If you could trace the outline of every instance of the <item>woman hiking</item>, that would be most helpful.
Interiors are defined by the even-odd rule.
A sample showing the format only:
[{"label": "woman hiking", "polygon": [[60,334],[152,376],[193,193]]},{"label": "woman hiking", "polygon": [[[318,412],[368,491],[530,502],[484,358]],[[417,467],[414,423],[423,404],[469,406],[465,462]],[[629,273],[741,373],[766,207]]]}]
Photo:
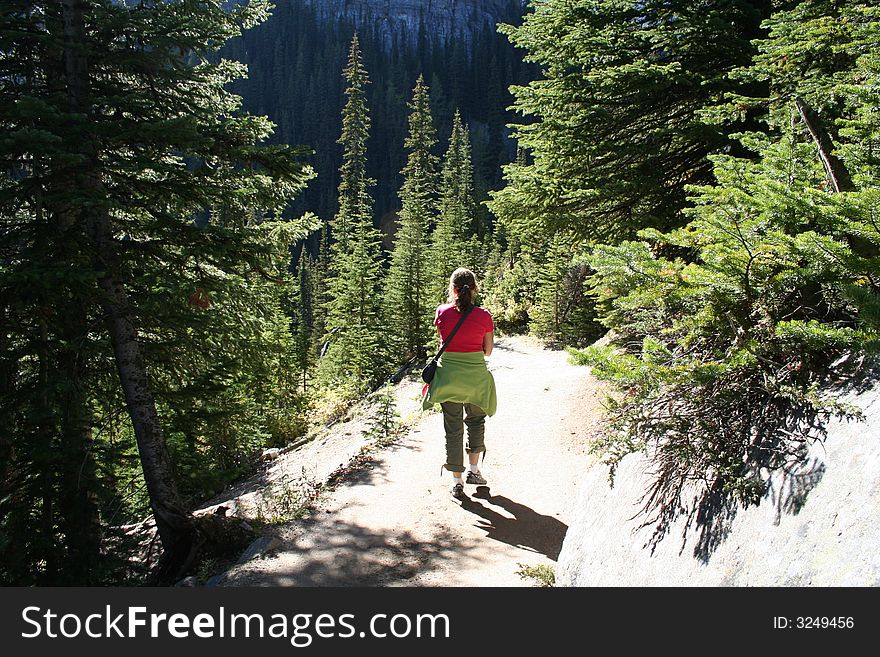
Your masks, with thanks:
[{"label": "woman hiking", "polygon": [[[494,324],[490,312],[474,305],[477,286],[474,273],[466,268],[458,268],[451,274],[448,291],[448,302],[437,307],[434,322],[445,348],[439,360],[434,377],[424,390],[423,410],[439,402],[443,412],[446,440],[446,462],[443,467],[453,474],[452,495],[458,499],[465,499],[463,476],[464,469],[463,456],[464,425],[467,426],[468,471],[465,482],[469,484],[486,485],[486,481],[478,467],[480,454],[485,454],[485,417],[494,415],[497,403],[494,378],[486,367],[485,358],[493,352]],[[463,321],[447,345],[448,338],[463,317]]]}]

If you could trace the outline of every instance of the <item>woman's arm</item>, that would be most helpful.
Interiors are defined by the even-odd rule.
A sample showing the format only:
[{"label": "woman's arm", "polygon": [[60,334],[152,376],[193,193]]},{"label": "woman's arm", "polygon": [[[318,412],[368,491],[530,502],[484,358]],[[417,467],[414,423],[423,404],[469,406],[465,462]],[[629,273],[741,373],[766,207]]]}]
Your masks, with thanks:
[{"label": "woman's arm", "polygon": [[485,355],[487,356],[491,355],[493,349],[494,343],[494,332],[489,332],[484,334],[483,343],[483,350]]}]

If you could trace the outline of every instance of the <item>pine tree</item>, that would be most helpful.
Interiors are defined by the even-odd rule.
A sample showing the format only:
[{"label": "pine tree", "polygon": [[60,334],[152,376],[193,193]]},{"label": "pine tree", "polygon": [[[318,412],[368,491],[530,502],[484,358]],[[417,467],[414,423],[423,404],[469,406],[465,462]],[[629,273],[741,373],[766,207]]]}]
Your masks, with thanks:
[{"label": "pine tree", "polygon": [[343,253],[347,251],[351,230],[350,223],[364,213],[363,201],[366,190],[374,182],[366,178],[366,151],[370,125],[369,113],[366,104],[366,87],[369,81],[367,72],[363,65],[362,56],[357,33],[352,36],[347,65],[342,74],[346,83],[345,93],[347,100],[342,112],[342,133],[337,143],[343,145],[343,160],[340,170],[340,180],[338,188],[338,199],[339,209],[331,225],[337,251]]},{"label": "pine tree", "polygon": [[[171,410],[169,402],[205,398],[198,384],[221,374],[205,365],[204,353],[216,348],[240,364],[254,359],[258,365],[229,378],[253,381],[271,358],[244,358],[263,351],[263,319],[272,317],[278,301],[263,285],[281,265],[280,249],[305,232],[302,223],[268,221],[309,178],[296,150],[259,144],[272,132],[268,120],[238,113],[240,100],[223,88],[244,70],[233,62],[218,61],[213,53],[224,41],[267,17],[264,2],[225,10],[213,3],[159,3],[136,6],[102,0],[65,0],[61,3],[17,1],[3,17],[2,94],[0,155],[10,173],[0,181],[3,267],[0,272],[4,329],[13,357],[4,365],[10,404],[3,404],[14,431],[12,460],[3,466],[16,495],[0,497],[2,536],[17,536],[16,542],[3,541],[2,578],[18,582],[92,582],[108,510],[99,507],[118,473],[117,463],[94,461],[124,451],[107,444],[105,412],[112,419],[127,411],[129,422],[123,433],[138,449],[141,472],[164,551],[159,576],[171,579],[194,558],[201,540],[174,472],[181,462],[174,444],[199,444],[193,429],[198,411],[183,403]],[[242,411],[255,408],[234,385],[224,390]],[[34,317],[19,325],[17,317]]]},{"label": "pine tree", "polygon": [[[604,307],[604,323],[615,332],[614,348],[589,348],[582,357],[594,366],[593,373],[616,382],[623,392],[611,405],[613,429],[605,444],[612,467],[628,452],[648,447],[658,472],[646,504],[662,534],[681,509],[694,510],[683,497],[688,482],[706,482],[697,502],[758,503],[767,491],[767,472],[804,460],[810,443],[823,437],[825,422],[832,416],[851,417],[848,409],[837,402],[840,387],[873,376],[863,358],[880,352],[880,237],[876,220],[880,166],[876,156],[878,59],[870,46],[880,32],[880,14],[874,2],[839,3],[807,0],[773,15],[754,63],[736,75],[767,80],[770,93],[754,102],[767,111],[767,130],[739,136],[751,156],[717,155],[712,158],[717,184],[695,187],[689,225],[670,232],[642,231],[641,240],[597,248],[590,259],[597,272],[594,288]],[[690,261],[657,255],[664,252],[696,254]],[[736,100],[718,113],[740,110]]]},{"label": "pine tree", "polygon": [[301,374],[303,392],[307,392],[309,375],[316,361],[318,345],[316,336],[315,313],[316,302],[315,283],[315,276],[316,262],[311,259],[307,251],[303,247],[297,267],[297,284],[292,299],[292,305],[290,312],[295,355],[297,368]]},{"label": "pine tree", "polygon": [[340,139],[344,152],[339,189],[339,210],[331,226],[337,240],[333,246],[331,262],[332,274],[328,284],[329,294],[326,325],[329,347],[321,362],[321,369],[337,387],[341,384],[351,387],[353,393],[363,393],[375,384],[384,371],[382,351],[384,345],[383,328],[379,320],[381,299],[379,285],[382,265],[378,231],[374,228],[372,218],[372,201],[367,190],[373,182],[366,177],[366,148],[370,122],[365,100],[365,87],[368,81],[362,60],[358,39],[356,34],[352,39],[347,67],[344,71],[347,101],[343,111],[343,125]]},{"label": "pine tree", "polygon": [[401,209],[399,215],[399,228],[395,236],[390,268],[385,288],[385,308],[388,326],[397,356],[424,356],[425,348],[432,336],[431,323],[434,307],[434,294],[432,289],[433,269],[444,265],[428,255],[428,232],[436,214],[437,176],[437,157],[430,151],[437,142],[429,105],[429,90],[420,75],[414,89],[410,106],[409,133],[404,143],[409,152],[406,165],[402,171],[404,180],[400,193]]},{"label": "pine tree", "polygon": [[733,68],[747,64],[755,50],[749,41],[760,36],[759,22],[769,14],[770,0],[648,0],[640,2],[613,0],[548,0],[537,5],[520,27],[504,26],[504,31],[516,46],[528,49],[527,60],[541,65],[543,76],[526,86],[514,87],[515,111],[532,121],[518,124],[515,135],[520,145],[530,151],[531,161],[511,164],[505,168],[506,187],[492,194],[491,210],[502,220],[525,226],[564,228],[582,237],[607,241],[629,238],[641,227],[667,228],[682,225],[687,185],[711,181],[712,167],[706,156],[730,144],[727,134],[743,126],[729,126],[726,130],[701,120],[698,112],[728,91],[751,90],[750,85],[727,78]]},{"label": "pine tree", "polygon": [[[487,146],[491,134],[494,147],[508,144],[503,125],[509,121],[503,110],[509,103],[507,85],[521,82],[533,72],[523,64],[520,53],[490,23],[461,31],[440,44],[428,30],[423,57],[414,52],[415,43],[395,32],[392,39],[380,21],[356,23],[360,30],[359,41],[372,81],[366,91],[372,122],[367,173],[378,182],[371,190],[375,217],[387,217],[398,205],[399,173],[407,158],[402,146],[405,137],[408,94],[417,75],[422,73],[434,92],[444,90],[442,106],[433,105],[440,135],[447,135],[453,106],[460,107],[463,118],[473,126],[487,126],[481,134]],[[341,132],[340,114],[327,110],[326,99],[338,98],[343,86],[338,71],[344,64],[354,24],[351,17],[363,3],[347,3],[349,9],[340,16],[331,15],[313,0],[290,0],[274,4],[273,19],[246,33],[222,54],[248,65],[248,80],[231,88],[244,97],[246,110],[270,116],[278,123],[278,142],[307,144],[317,151],[311,161],[319,174],[292,206],[292,215],[311,211],[323,218],[332,217],[336,211],[341,149],[333,147]],[[522,3],[514,0],[506,6],[493,0],[490,9],[500,20],[517,22],[523,10]],[[489,188],[489,181],[483,181],[482,169],[497,183],[502,162],[494,158],[477,159],[479,186]],[[496,78],[491,95],[482,79],[494,58],[500,78]],[[280,49],[281,66],[276,65],[275,49]]]},{"label": "pine tree", "polygon": [[492,314],[497,329],[503,333],[522,333],[527,331],[530,313],[534,305],[537,294],[539,271],[532,249],[527,248],[520,236],[514,232],[509,232],[505,225],[500,223],[495,226],[495,230],[492,241],[495,246],[488,265],[481,292],[482,303]]},{"label": "pine tree", "polygon": [[460,113],[456,111],[454,115],[451,134],[441,173],[441,191],[437,223],[431,237],[431,256],[436,265],[434,269],[433,298],[438,302],[446,301],[449,276],[455,269],[462,266],[474,269],[473,257],[478,251],[472,246],[471,239],[475,233],[475,203],[473,193],[473,172],[468,131],[461,121]]},{"label": "pine tree", "polygon": [[529,325],[530,332],[555,343],[561,342],[565,332],[565,327],[574,299],[566,285],[568,276],[572,266],[572,247],[561,233],[555,233],[550,239],[544,252],[538,275],[538,284],[535,305],[529,311],[530,320]]},{"label": "pine tree", "polygon": [[329,307],[330,293],[328,282],[331,275],[331,266],[332,252],[329,225],[325,223],[318,235],[316,253],[317,253],[312,274],[312,288],[314,292],[312,311],[313,315],[314,336],[316,343],[316,352],[320,358],[329,346],[329,342],[326,340],[327,330],[327,312]]}]

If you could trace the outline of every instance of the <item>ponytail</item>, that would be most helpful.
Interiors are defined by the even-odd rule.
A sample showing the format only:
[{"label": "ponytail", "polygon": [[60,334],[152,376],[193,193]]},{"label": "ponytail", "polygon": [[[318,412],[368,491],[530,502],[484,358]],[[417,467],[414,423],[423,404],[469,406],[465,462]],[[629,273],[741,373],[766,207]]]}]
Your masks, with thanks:
[{"label": "ponytail", "polygon": [[476,280],[473,272],[465,268],[457,268],[450,277],[448,293],[448,302],[453,303],[460,312],[464,312],[469,308],[473,306],[477,290]]},{"label": "ponytail", "polygon": [[473,305],[473,300],[470,286],[466,284],[459,289],[455,304],[457,308],[460,312],[463,312]]}]

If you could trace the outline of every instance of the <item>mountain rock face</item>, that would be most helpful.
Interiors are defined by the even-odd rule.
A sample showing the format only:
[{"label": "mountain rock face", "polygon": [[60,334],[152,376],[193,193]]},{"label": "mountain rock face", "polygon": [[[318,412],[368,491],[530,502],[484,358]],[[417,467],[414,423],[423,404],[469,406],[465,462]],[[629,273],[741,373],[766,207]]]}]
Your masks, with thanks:
[{"label": "mountain rock face", "polygon": [[444,41],[459,34],[468,42],[472,34],[487,25],[493,26],[499,22],[509,20],[512,15],[521,13],[523,1],[519,0],[306,0],[306,4],[311,5],[320,17],[331,19],[346,19],[371,29],[377,26],[385,33],[389,44],[395,41],[415,45],[422,34],[429,41],[439,40]]}]

